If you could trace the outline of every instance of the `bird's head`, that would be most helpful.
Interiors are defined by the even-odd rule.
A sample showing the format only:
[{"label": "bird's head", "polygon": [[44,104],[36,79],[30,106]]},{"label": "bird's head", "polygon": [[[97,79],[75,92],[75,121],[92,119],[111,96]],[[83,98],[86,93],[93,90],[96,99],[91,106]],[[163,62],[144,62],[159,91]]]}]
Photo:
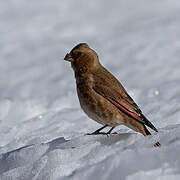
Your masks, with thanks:
[{"label": "bird's head", "polygon": [[75,72],[83,72],[90,71],[97,67],[98,67],[99,63],[98,57],[97,53],[93,50],[85,43],[80,43],[73,48],[70,53],[66,54],[64,60],[71,62],[72,68],[73,68]]}]

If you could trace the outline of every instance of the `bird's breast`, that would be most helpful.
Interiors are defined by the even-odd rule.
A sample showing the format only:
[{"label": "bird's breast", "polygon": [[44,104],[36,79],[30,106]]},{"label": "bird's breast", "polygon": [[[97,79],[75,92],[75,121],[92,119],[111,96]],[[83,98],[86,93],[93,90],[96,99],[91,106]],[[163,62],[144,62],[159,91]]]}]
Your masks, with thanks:
[{"label": "bird's breast", "polygon": [[86,114],[92,119],[102,124],[106,124],[111,126],[115,126],[119,124],[121,124],[121,122],[123,118],[119,112],[119,110],[107,100],[103,97],[95,92],[92,87],[91,81],[79,81],[79,83],[77,83],[77,91],[79,100],[81,107]]}]

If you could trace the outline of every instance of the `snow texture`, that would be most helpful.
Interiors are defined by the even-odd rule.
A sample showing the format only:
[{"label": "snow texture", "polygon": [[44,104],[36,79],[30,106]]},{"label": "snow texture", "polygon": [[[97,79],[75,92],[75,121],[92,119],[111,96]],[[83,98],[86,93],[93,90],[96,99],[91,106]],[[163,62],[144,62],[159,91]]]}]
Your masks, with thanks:
[{"label": "snow texture", "polygon": [[[1,0],[0,11],[0,47],[1,51],[0,56],[0,180],[90,180],[94,179],[103,180],[149,180],[175,180],[180,179],[180,55],[180,0],[153,0],[149,1],[137,0],[118,0],[110,1],[100,0],[96,1],[72,0],[56,0],[52,1],[44,0],[33,0],[29,1],[23,0]],[[64,56],[75,45],[80,42],[85,42],[98,52],[101,63],[119,79],[140,107],[144,113],[158,129],[159,133],[153,133],[151,137],[145,137],[123,126],[119,126],[115,130],[119,135],[103,136],[88,136],[84,134],[94,131],[101,126],[87,117],[80,108],[76,93],[74,75],[69,63],[63,61]],[[154,148],[153,143],[157,141],[161,143],[161,148]]]}]

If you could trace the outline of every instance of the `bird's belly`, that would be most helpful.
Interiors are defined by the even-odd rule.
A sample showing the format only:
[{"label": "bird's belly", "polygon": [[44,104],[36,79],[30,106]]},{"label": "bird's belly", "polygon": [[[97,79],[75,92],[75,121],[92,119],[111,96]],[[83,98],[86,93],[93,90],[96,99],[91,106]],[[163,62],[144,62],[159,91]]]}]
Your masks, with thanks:
[{"label": "bird's belly", "polygon": [[78,93],[78,95],[81,107],[86,114],[92,119],[101,124],[111,126],[116,126],[122,124],[123,124],[123,119],[124,119],[117,108],[107,100],[101,96],[93,93],[94,92],[90,92],[84,91],[86,92],[81,92],[79,88]]}]

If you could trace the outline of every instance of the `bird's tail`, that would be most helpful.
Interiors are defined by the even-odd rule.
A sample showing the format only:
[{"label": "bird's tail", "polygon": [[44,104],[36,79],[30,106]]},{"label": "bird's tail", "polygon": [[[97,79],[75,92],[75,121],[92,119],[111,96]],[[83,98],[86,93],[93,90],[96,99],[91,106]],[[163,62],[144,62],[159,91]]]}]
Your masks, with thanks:
[{"label": "bird's tail", "polygon": [[146,125],[155,131],[158,132],[158,131],[152,123],[142,114],[141,113],[141,117],[144,121],[145,126]]}]

